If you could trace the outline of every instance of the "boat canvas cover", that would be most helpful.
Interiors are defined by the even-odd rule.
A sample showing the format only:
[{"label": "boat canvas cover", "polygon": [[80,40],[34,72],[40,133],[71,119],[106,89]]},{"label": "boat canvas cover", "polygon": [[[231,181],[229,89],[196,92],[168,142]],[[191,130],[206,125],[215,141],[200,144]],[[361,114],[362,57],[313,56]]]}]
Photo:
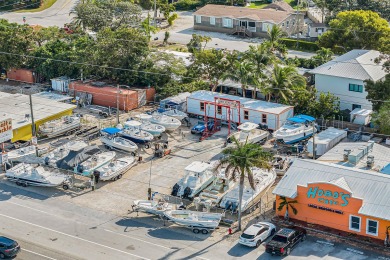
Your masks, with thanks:
[{"label": "boat canvas cover", "polygon": [[288,119],[290,121],[297,123],[305,123],[307,121],[311,122],[316,120],[312,117],[307,115],[297,115],[293,117]]},{"label": "boat canvas cover", "polygon": [[87,160],[92,156],[97,153],[101,151],[96,145],[88,147],[87,147],[83,149],[80,151],[71,150],[67,156],[60,160],[56,163],[57,167],[62,169],[69,170],[73,170],[75,166]]},{"label": "boat canvas cover", "polygon": [[112,135],[113,135],[120,132],[121,130],[117,128],[106,128],[101,131],[109,134]]}]

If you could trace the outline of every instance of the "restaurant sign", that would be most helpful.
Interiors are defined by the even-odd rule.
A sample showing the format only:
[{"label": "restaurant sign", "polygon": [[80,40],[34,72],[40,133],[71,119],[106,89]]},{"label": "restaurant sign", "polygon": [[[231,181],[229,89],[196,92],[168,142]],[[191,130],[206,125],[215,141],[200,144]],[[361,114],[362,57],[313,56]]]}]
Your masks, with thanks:
[{"label": "restaurant sign", "polygon": [[0,143],[2,143],[10,140],[13,138],[12,123],[12,119],[8,118],[0,121]]},{"label": "restaurant sign", "polygon": [[310,198],[317,199],[318,202],[329,205],[338,205],[343,207],[348,205],[349,201],[348,199],[351,197],[351,194],[346,193],[342,192],[336,192],[328,190],[319,189],[319,187],[310,187],[307,192],[307,197]]}]

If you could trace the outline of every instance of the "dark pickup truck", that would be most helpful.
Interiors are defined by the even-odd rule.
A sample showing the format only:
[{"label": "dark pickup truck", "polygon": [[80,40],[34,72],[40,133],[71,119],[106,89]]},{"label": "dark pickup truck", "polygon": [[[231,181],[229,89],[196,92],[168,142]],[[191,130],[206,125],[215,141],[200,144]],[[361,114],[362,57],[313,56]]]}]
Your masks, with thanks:
[{"label": "dark pickup truck", "polygon": [[266,248],[266,252],[271,254],[274,255],[279,255],[281,256],[290,254],[292,249],[301,241],[304,241],[306,238],[306,230],[302,228],[296,227],[290,227],[288,228],[284,228],[278,231],[272,239],[267,243]]}]

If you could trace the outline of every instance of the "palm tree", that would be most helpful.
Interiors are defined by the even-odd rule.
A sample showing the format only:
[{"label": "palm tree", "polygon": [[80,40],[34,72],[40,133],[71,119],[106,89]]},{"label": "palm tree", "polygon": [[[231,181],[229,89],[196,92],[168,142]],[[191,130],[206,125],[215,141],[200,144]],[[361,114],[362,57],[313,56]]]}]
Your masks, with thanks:
[{"label": "palm tree", "polygon": [[289,96],[291,96],[294,94],[291,88],[294,86],[305,86],[306,82],[305,78],[299,74],[295,68],[290,66],[282,67],[276,64],[273,69],[269,84],[264,90],[269,93],[268,98],[269,102],[272,96],[274,96],[275,101],[279,103],[280,99],[286,102],[289,100]]},{"label": "palm tree", "polygon": [[321,49],[317,51],[316,52],[316,56],[315,54],[314,58],[317,62],[318,66],[319,66],[331,60],[332,60],[334,53],[329,48],[325,48],[321,47]]},{"label": "palm tree", "polygon": [[223,167],[227,167],[226,168],[225,172],[228,178],[234,179],[239,178],[239,194],[238,217],[238,230],[241,230],[241,216],[242,212],[241,207],[243,194],[244,184],[246,178],[253,189],[255,188],[255,183],[252,171],[253,167],[268,169],[271,169],[271,164],[269,163],[272,157],[270,153],[263,151],[262,147],[257,144],[249,143],[240,143],[237,139],[233,138],[232,139],[233,144],[234,142],[234,146],[226,148],[222,151],[223,157],[219,161],[215,168],[215,172],[216,171]]},{"label": "palm tree", "polygon": [[280,197],[281,202],[280,203],[278,209],[278,211],[282,211],[284,207],[285,208],[286,208],[284,219],[285,217],[285,220],[289,220],[289,209],[290,207],[293,212],[295,216],[298,212],[296,208],[292,205],[297,203],[297,200],[288,201],[286,197]]},{"label": "palm tree", "polygon": [[256,46],[251,45],[249,46],[249,50],[244,53],[244,58],[255,65],[256,70],[255,72],[257,76],[257,79],[255,83],[255,87],[253,93],[253,97],[255,97],[256,93],[256,87],[258,86],[262,89],[264,81],[263,79],[266,77],[266,73],[267,67],[277,60],[275,56],[271,51],[268,44],[261,44]]},{"label": "palm tree", "polygon": [[228,79],[236,82],[240,82],[241,84],[241,88],[243,93],[243,97],[245,97],[245,93],[248,86],[254,84],[256,76],[255,69],[254,65],[250,62],[244,60],[243,63],[237,60],[233,62],[233,67],[232,71],[229,71],[222,75],[222,80],[224,80]]},{"label": "palm tree", "polygon": [[269,39],[264,43],[269,45],[269,47],[273,53],[278,52],[283,56],[287,53],[287,49],[286,49],[285,45],[280,43],[281,38],[285,35],[284,31],[278,26],[277,25],[273,25],[271,29],[268,30],[268,37]]}]

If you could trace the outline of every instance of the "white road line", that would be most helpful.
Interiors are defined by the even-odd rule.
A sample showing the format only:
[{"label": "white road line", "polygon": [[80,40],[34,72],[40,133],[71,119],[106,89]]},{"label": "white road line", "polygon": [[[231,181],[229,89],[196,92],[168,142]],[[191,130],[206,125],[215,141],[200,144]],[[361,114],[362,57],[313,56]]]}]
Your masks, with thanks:
[{"label": "white road line", "polygon": [[102,229],[105,231],[115,234],[125,237],[145,243],[153,245],[159,247],[170,250],[172,250],[172,248],[161,245],[151,242],[150,242],[140,239],[125,235],[125,234],[118,233],[107,229]]},{"label": "white road line", "polygon": [[34,208],[24,205],[14,202],[10,201],[6,201],[6,203],[14,204],[15,205],[26,208],[39,212],[44,213],[48,215],[56,216],[57,218],[57,215],[44,211]]},{"label": "white road line", "polygon": [[147,260],[151,260],[150,259],[133,254],[105,245],[85,239],[75,236],[65,233],[52,229],[42,226],[29,222],[19,219],[9,216],[5,215],[0,213],[0,216],[2,216],[6,218],[14,220],[30,225],[47,230],[53,232],[66,236],[76,239],[96,245],[115,251],[132,256]]},{"label": "white road line", "polygon": [[50,257],[49,257],[45,255],[43,255],[39,253],[32,251],[22,248],[21,250],[24,251],[31,253],[35,255],[37,255],[43,257],[47,259],[53,260],[57,260],[57,259]]},{"label": "white road line", "polygon": [[201,259],[206,260],[210,260],[210,259],[198,256],[195,257]]}]

